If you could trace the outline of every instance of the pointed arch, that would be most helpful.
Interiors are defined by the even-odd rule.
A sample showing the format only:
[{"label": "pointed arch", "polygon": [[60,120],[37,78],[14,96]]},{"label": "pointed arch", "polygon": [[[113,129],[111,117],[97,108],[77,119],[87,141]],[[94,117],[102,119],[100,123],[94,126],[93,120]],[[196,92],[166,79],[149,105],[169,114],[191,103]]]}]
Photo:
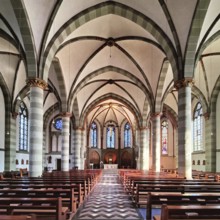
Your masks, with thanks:
[{"label": "pointed arch", "polygon": [[62,69],[60,65],[60,63],[58,59],[54,59],[53,62],[54,67],[57,77],[58,83],[60,94],[61,98],[60,96],[61,102],[61,111],[63,112],[67,112],[67,97],[66,88],[63,75]]},{"label": "pointed arch", "polygon": [[95,77],[103,73],[110,71],[116,72],[122,75],[127,77],[131,80],[143,91],[150,106],[151,107],[153,107],[153,100],[149,97],[152,97],[152,94],[150,94],[145,85],[135,76],[131,73],[126,70],[117,67],[111,66],[107,66],[102,68],[101,68],[94,71],[87,75],[84,79],[79,82],[75,89],[71,91],[68,100],[68,105],[70,109],[70,113],[71,111],[71,107],[73,106],[72,102],[74,101],[77,94],[86,84],[88,82],[94,77]]},{"label": "pointed arch", "polygon": [[91,103],[85,110],[82,114],[81,114],[79,123],[80,127],[83,127],[83,125],[85,122],[86,117],[91,110],[97,105],[103,101],[106,100],[110,99],[114,99],[120,102],[121,102],[133,113],[139,127],[140,125],[141,127],[141,114],[136,109],[134,105],[127,100],[120,96],[112,93],[108,93],[98,98]]},{"label": "pointed arch", "polygon": [[162,106],[162,96],[163,88],[167,73],[169,65],[169,62],[166,58],[163,62],[163,63],[160,73],[159,80],[157,86],[155,101],[155,112],[161,112]]},{"label": "pointed arch", "polygon": [[135,23],[153,35],[157,41],[158,41],[165,52],[171,64],[173,71],[175,79],[178,79],[179,70],[177,57],[175,49],[172,43],[169,38],[168,38],[160,27],[149,18],[137,11],[127,6],[117,2],[107,1],[109,2],[104,2],[91,7],[85,10],[73,17],[59,30],[57,32],[54,37],[49,44],[45,52],[43,62],[40,63],[40,69],[42,70],[41,75],[41,79],[47,80],[48,76],[49,69],[53,58],[60,44],[75,30],[86,23],[96,18],[110,14],[114,14],[125,18]]},{"label": "pointed arch", "polygon": [[193,77],[195,64],[195,56],[197,45],[197,44],[200,34],[204,20],[210,1],[211,0],[199,0],[197,5],[196,10],[194,15],[192,24],[189,35],[187,45],[185,56],[184,73],[183,71],[184,75],[183,74],[182,78],[189,78]]},{"label": "pointed arch", "polygon": [[24,4],[22,0],[11,0],[11,3],[13,7],[14,12],[18,22],[22,38],[23,38],[23,42],[26,53],[28,52],[28,56],[26,56],[27,65],[28,75],[30,77],[37,77],[38,72],[37,65],[37,55],[34,40],[33,34],[31,28],[30,22],[25,8]]}]

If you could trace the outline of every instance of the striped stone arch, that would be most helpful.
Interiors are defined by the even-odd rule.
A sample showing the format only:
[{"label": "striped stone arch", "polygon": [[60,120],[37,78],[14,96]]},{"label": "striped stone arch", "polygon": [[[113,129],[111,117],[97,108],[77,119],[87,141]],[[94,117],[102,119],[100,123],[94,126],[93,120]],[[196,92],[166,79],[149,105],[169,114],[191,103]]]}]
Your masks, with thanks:
[{"label": "striped stone arch", "polygon": [[218,31],[211,36],[207,41],[202,44],[198,51],[196,55],[196,59],[195,66],[196,66],[204,50],[212,43],[220,38],[220,30]]},{"label": "striped stone arch", "polygon": [[29,54],[26,57],[28,73],[29,78],[30,77],[36,77],[36,74],[38,74],[37,67],[37,58],[35,45],[34,43],[34,39],[30,25],[30,23],[24,4],[22,0],[10,0],[13,7],[14,12],[18,22],[20,29],[21,35],[23,39],[24,46],[26,54]]},{"label": "striped stone arch", "polygon": [[[86,84],[88,82],[93,78],[97,76],[106,72],[111,71],[116,72],[125,76],[132,80],[144,93],[146,95],[148,102],[151,107],[153,106],[153,100],[149,97],[153,97],[153,95],[149,93],[149,92],[143,83],[135,76],[126,70],[117,67],[111,66],[108,66],[104,67],[94,71],[88,75],[80,82],[78,84],[76,88],[70,92],[70,95],[68,101],[68,105],[70,109],[72,105],[73,107],[73,103],[71,102],[74,102],[76,97],[78,93]],[[70,111],[71,113],[71,108]]]},{"label": "striped stone arch", "polygon": [[74,125],[77,127],[81,127],[80,124],[80,116],[79,111],[77,98],[75,98],[75,99],[72,106],[73,106],[73,107],[72,111],[69,112],[73,112],[74,118]]},{"label": "striped stone arch", "polygon": [[202,106],[203,111],[204,115],[205,113],[209,113],[210,112],[208,104],[205,97],[201,91],[195,86],[193,86],[192,89],[192,94],[198,99]]},{"label": "striped stone arch", "polygon": [[172,117],[174,118],[175,126],[177,126],[178,120],[178,116],[176,112],[169,106],[167,104],[163,104],[163,108],[167,110]]},{"label": "striped stone arch", "polygon": [[211,0],[199,0],[197,5],[191,28],[187,44],[187,47],[185,56],[184,75],[182,78],[193,77],[195,64],[195,56],[197,45],[198,40],[200,35],[201,30],[204,20],[210,1]]},{"label": "striped stone arch", "polygon": [[43,119],[44,123],[43,125],[43,129],[45,130],[47,125],[49,124],[49,120],[50,118],[54,113],[55,112],[60,110],[59,103],[56,103],[49,108],[47,110],[44,114]]},{"label": "striped stone arch", "polygon": [[101,96],[92,102],[80,116],[80,120],[79,123],[80,127],[84,127],[83,126],[85,122],[86,117],[91,110],[97,105],[101,102],[105,100],[112,99],[114,99],[120,102],[121,102],[129,108],[129,109],[134,115],[136,119],[138,126],[141,126],[142,118],[140,112],[138,112],[134,106],[127,100],[120,96],[113,93],[109,93],[102,96]]},{"label": "striped stone arch", "polygon": [[216,136],[217,136],[216,131],[216,108],[217,100],[220,90],[220,76],[219,76],[214,87],[213,91],[211,95],[210,110],[210,114],[206,124],[206,138],[205,136],[206,142],[206,160],[209,161],[209,164],[206,164],[206,171],[216,172],[216,141],[217,143]]},{"label": "striped stone arch", "polygon": [[[20,104],[23,99],[24,101],[24,99],[27,95],[30,89],[28,86],[26,86],[18,93],[17,97],[16,97],[12,107],[12,109],[13,107],[12,112],[14,112],[18,113],[19,111]],[[20,97],[19,99],[17,98]]]},{"label": "striped stone arch", "polygon": [[42,79],[47,80],[50,66],[53,58],[60,44],[75,30],[79,27],[92,20],[105,15],[112,14],[120,16],[125,18],[135,23],[147,31],[152,34],[159,43],[165,52],[171,64],[175,79],[178,80],[178,66],[177,55],[174,47],[172,43],[159,26],[150,19],[141,13],[129,7],[117,2],[107,1],[109,2],[104,2],[91,7],[81,12],[72,18],[64,25],[57,32],[54,37],[49,44],[45,52],[43,62],[40,63],[40,69],[42,70],[41,75]]},{"label": "striped stone arch", "polygon": [[64,79],[61,66],[60,67],[60,63],[58,59],[54,59],[53,62],[54,68],[57,76],[58,84],[60,92],[61,106],[61,111],[63,112],[67,112],[67,96],[66,89],[64,81]]},{"label": "striped stone arch", "polygon": [[4,170],[9,171],[12,169],[14,170],[15,168],[16,145],[16,126],[15,119],[13,119],[12,114],[12,107],[11,96],[9,90],[3,77],[1,73],[0,74],[0,87],[2,91],[4,97],[5,111],[5,134],[4,132],[5,138],[5,165]]},{"label": "striped stone arch", "polygon": [[169,65],[169,62],[166,58],[163,62],[163,63],[160,73],[159,80],[157,86],[155,101],[155,112],[161,112],[162,107],[162,103],[161,103],[163,88],[164,84],[168,69]]},{"label": "striped stone arch", "polygon": [[142,127],[147,127],[148,123],[148,112],[149,102],[145,99],[143,110],[142,119]]}]

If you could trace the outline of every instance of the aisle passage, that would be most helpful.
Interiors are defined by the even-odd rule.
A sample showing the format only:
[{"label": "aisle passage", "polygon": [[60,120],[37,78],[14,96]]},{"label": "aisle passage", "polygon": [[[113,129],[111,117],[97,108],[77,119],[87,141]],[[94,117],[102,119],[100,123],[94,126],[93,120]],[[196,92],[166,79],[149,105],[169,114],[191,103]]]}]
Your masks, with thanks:
[{"label": "aisle passage", "polygon": [[143,219],[136,208],[133,205],[128,195],[125,193],[121,184],[119,181],[119,177],[117,171],[118,170],[103,170],[103,174],[101,178],[99,183],[95,186],[94,190],[88,199],[78,211],[73,219],[76,220],[104,219],[102,220],[109,219],[116,219],[120,220],[122,219],[139,220]]}]

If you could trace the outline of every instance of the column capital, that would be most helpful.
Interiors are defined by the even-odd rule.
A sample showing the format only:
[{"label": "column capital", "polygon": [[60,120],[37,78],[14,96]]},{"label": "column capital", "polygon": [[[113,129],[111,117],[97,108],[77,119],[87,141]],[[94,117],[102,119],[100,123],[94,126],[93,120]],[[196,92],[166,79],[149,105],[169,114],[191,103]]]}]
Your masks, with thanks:
[{"label": "column capital", "polygon": [[209,120],[210,114],[211,113],[207,112],[203,114],[203,115],[205,119],[205,120]]},{"label": "column capital", "polygon": [[76,126],[72,129],[76,130],[80,130],[83,131],[85,129],[82,127],[78,127]]},{"label": "column capital", "polygon": [[10,113],[12,114],[12,118],[15,119],[16,119],[19,114],[20,113],[14,112]]},{"label": "column capital", "polygon": [[69,119],[72,115],[72,113],[68,112],[61,112],[59,115],[62,117],[69,117]]},{"label": "column capital", "polygon": [[174,87],[178,90],[181,88],[190,86],[191,88],[193,86],[194,82],[195,81],[191,78],[183,78],[185,79],[178,80],[174,82]]},{"label": "column capital", "polygon": [[148,129],[148,126],[143,126],[138,128],[140,129],[138,130],[144,130]]},{"label": "column capital", "polygon": [[153,119],[157,117],[162,115],[162,113],[160,112],[154,112],[150,114],[151,119]]},{"label": "column capital", "polygon": [[26,81],[27,85],[30,87],[38,87],[44,90],[47,86],[48,85],[44,80],[37,78],[28,78]]}]

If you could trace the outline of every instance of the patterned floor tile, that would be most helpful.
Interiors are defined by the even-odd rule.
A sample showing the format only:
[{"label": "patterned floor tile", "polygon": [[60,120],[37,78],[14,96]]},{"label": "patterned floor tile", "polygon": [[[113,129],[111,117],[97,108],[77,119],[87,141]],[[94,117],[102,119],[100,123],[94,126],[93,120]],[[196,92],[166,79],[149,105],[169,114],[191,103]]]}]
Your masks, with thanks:
[{"label": "patterned floor tile", "polygon": [[119,176],[118,175],[117,170],[103,170],[103,174],[101,178],[99,184],[98,182],[93,191],[89,197],[79,209],[73,219],[74,220],[83,220],[100,219],[104,220],[113,219],[124,220],[122,219],[133,220],[143,220],[142,216],[134,206],[131,201],[129,196],[125,193],[123,188],[119,180]]}]

